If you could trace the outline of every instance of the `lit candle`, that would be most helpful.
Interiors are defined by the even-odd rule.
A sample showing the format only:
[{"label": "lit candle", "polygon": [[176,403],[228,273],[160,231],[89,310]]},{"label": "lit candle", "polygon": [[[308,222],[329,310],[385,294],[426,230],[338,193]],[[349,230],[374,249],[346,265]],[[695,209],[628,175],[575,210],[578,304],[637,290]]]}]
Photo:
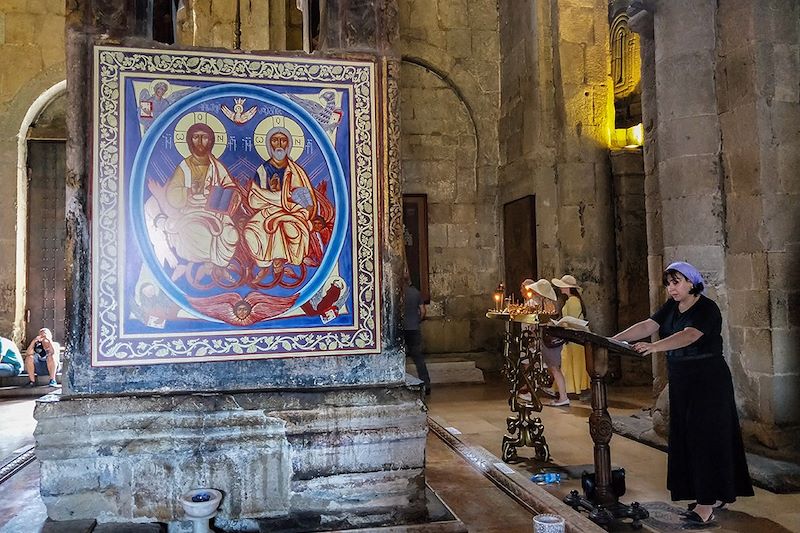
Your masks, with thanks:
[{"label": "lit candle", "polygon": [[502,311],[502,304],[505,293],[504,286],[502,282],[500,282],[494,293],[495,307],[495,311]]}]

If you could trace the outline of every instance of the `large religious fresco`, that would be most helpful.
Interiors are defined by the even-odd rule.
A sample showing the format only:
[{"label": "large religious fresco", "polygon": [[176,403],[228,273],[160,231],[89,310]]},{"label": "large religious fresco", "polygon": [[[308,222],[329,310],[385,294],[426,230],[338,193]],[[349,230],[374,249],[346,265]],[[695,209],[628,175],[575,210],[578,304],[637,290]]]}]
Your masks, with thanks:
[{"label": "large religious fresco", "polygon": [[92,189],[92,305],[93,365],[100,366],[379,352],[380,339],[377,238],[379,205],[376,178],[374,64],[362,62],[97,47],[95,53],[94,171]]}]

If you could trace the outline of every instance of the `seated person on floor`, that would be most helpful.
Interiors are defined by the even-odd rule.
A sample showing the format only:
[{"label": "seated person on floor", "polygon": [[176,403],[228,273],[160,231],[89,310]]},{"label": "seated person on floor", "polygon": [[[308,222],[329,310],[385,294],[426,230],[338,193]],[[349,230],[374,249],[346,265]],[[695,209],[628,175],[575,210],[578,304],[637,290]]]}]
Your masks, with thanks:
[{"label": "seated person on floor", "polygon": [[53,387],[57,386],[56,375],[60,360],[59,355],[59,344],[52,340],[52,332],[47,328],[41,328],[37,336],[32,340],[27,349],[24,358],[24,365],[29,377],[28,387],[32,387],[36,386],[35,375],[49,375],[50,379],[49,386]]},{"label": "seated person on floor", "polygon": [[23,367],[23,361],[18,348],[14,342],[4,337],[0,337],[0,377],[11,377],[21,375]]}]

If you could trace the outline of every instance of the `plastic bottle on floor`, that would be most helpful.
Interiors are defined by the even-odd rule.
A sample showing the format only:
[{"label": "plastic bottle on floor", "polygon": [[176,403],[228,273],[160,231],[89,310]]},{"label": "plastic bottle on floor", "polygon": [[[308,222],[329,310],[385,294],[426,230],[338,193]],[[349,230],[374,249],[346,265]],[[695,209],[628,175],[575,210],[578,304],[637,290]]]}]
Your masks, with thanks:
[{"label": "plastic bottle on floor", "polygon": [[533,475],[530,479],[537,484],[542,485],[560,483],[561,475],[557,472],[541,472]]}]

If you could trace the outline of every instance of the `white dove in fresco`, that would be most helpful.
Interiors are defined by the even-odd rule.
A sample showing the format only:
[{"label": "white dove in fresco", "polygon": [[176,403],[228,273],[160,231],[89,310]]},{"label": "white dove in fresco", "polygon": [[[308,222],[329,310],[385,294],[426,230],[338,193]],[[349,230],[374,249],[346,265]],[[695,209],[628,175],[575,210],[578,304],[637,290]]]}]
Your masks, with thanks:
[{"label": "white dove in fresco", "polygon": [[224,104],[221,107],[222,112],[232,121],[236,124],[241,125],[249,121],[257,113],[257,108],[255,105],[245,112],[244,109],[245,98],[235,98],[234,101],[233,111]]},{"label": "white dove in fresco", "polygon": [[320,93],[320,97],[325,101],[325,105],[323,106],[316,102],[291,94],[287,95],[290,99],[305,109],[322,127],[326,132],[330,132],[338,126],[342,118],[342,109],[335,107],[335,101],[336,93],[332,90],[327,90]]}]

